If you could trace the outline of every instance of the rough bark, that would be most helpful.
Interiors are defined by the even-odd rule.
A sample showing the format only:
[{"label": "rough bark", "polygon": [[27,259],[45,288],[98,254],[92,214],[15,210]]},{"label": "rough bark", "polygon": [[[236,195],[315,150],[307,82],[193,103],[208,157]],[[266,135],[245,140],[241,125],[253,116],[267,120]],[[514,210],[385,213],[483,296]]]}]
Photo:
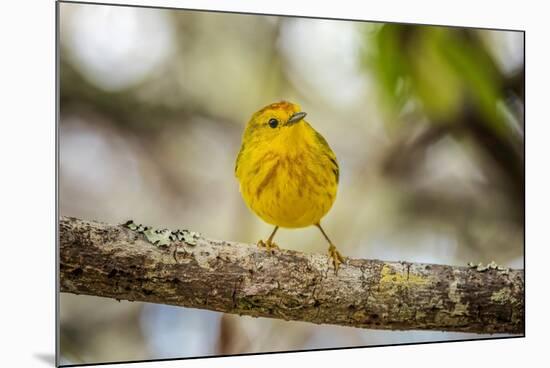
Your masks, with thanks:
[{"label": "rough bark", "polygon": [[417,329],[491,333],[524,334],[524,270],[505,270],[490,269],[480,272],[476,268],[402,262],[386,262],[378,260],[346,259],[336,276],[326,256],[319,254],[309,254],[288,250],[267,251],[252,245],[208,239],[200,236],[189,244],[184,241],[175,241],[165,246],[154,245],[147,241],[143,234],[120,225],[112,225],[66,217],[60,219],[59,259],[60,263],[60,290],[64,292],[205,309],[236,314],[376,329],[405,330]]}]

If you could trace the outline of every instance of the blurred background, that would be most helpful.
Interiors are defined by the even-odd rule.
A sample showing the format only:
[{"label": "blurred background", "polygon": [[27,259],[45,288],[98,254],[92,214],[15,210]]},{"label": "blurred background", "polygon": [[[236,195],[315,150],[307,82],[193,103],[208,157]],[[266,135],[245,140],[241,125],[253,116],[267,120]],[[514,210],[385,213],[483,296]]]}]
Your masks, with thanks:
[{"label": "blurred background", "polygon": [[[242,201],[233,171],[244,127],[253,112],[270,103],[284,99],[300,104],[310,123],[326,137],[339,159],[340,183],[337,201],[324,220],[324,226],[344,256],[460,265],[493,261],[514,268],[523,268],[524,202],[524,82],[523,33],[517,32],[152,9],[60,3],[60,42],[59,197],[61,214],[116,224],[131,218],[142,224],[196,230],[211,238],[252,243],[267,236],[272,228],[250,212]],[[228,315],[214,312],[61,293],[60,315],[62,364],[181,357],[478,338],[488,336],[459,333],[377,331]],[[326,245],[316,228],[278,231],[277,241],[283,248],[326,253]]]}]

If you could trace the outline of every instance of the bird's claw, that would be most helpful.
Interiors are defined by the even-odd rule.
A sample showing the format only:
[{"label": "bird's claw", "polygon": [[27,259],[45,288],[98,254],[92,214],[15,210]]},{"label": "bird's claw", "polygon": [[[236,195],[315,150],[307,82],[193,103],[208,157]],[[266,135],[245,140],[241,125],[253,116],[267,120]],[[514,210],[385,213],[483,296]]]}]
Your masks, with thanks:
[{"label": "bird's claw", "polygon": [[334,267],[335,273],[336,274],[338,273],[339,265],[344,262],[344,258],[332,243],[329,247],[328,251],[329,255],[329,259],[331,259]]},{"label": "bird's claw", "polygon": [[267,241],[265,243],[263,240],[259,240],[257,244],[258,247],[260,248],[264,248],[267,250],[279,249],[279,248],[276,243]]}]

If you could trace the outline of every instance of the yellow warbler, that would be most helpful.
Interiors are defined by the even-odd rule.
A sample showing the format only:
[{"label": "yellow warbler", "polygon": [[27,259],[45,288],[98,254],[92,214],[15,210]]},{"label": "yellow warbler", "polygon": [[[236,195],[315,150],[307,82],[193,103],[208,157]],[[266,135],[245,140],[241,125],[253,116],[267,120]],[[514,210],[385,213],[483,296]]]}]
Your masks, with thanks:
[{"label": "yellow warbler", "polygon": [[319,228],[329,244],[329,253],[336,272],[343,258],[320,225],[320,221],[330,209],[336,197],[339,175],[339,169],[335,155],[322,135],[315,130],[304,119],[306,113],[300,111],[299,105],[283,101],[266,106],[253,115],[244,131],[242,145],[236,160],[235,174],[240,184],[240,191],[248,207],[263,220],[276,226],[266,242],[259,240],[258,246],[270,249],[278,246],[272,241],[279,227],[290,228],[299,228],[314,225]]}]

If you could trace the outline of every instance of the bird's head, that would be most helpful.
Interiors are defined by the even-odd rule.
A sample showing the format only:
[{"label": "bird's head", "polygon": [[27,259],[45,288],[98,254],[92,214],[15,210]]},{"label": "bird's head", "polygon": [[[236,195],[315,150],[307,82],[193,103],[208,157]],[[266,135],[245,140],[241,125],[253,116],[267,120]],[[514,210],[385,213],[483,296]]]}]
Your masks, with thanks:
[{"label": "bird's head", "polygon": [[255,113],[254,113],[247,126],[247,134],[256,138],[271,139],[289,134],[291,130],[298,127],[306,115],[306,113],[301,111],[300,106],[286,101],[282,101],[266,106]]}]

